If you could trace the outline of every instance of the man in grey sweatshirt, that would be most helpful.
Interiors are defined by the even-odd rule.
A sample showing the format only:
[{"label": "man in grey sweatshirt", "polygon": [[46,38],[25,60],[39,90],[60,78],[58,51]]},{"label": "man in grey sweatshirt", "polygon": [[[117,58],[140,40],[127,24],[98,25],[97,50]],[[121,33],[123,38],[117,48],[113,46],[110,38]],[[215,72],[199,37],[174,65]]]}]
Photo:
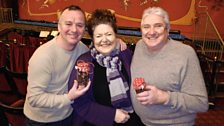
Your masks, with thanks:
[{"label": "man in grey sweatshirt", "polygon": [[160,125],[191,126],[195,124],[195,118],[197,112],[202,112],[207,111],[208,107],[208,100],[207,93],[201,70],[198,58],[193,48],[180,42],[169,39],[168,35],[170,27],[168,13],[161,8],[157,7],[153,7],[145,10],[143,14],[141,23],[142,39],[138,41],[135,50],[131,66],[131,71],[132,81],[136,78],[140,77],[144,78],[146,85],[143,92],[139,93],[136,93],[132,85],[131,90],[131,96],[134,108],[136,112],[139,116],[144,124],[148,126]]}]

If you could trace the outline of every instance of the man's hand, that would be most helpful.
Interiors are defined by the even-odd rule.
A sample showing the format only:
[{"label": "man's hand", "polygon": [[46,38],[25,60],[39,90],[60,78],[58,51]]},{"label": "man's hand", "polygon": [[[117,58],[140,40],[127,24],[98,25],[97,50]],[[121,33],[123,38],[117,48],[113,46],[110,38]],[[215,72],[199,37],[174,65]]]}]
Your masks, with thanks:
[{"label": "man's hand", "polygon": [[161,104],[164,104],[167,100],[168,102],[169,97],[169,93],[166,91],[159,89],[156,87],[152,85],[147,84],[145,88],[145,91],[142,92],[137,94],[137,100],[139,100],[139,102],[143,105]]},{"label": "man's hand", "polygon": [[73,86],[69,91],[67,95],[68,97],[71,101],[81,96],[82,95],[89,89],[91,81],[89,79],[87,86],[86,87],[84,86],[78,86],[78,84],[76,80],[74,80],[74,82]]},{"label": "man's hand", "polygon": [[121,39],[117,38],[117,40],[120,44],[120,50],[123,51],[128,48],[127,47],[127,46],[125,42]]}]

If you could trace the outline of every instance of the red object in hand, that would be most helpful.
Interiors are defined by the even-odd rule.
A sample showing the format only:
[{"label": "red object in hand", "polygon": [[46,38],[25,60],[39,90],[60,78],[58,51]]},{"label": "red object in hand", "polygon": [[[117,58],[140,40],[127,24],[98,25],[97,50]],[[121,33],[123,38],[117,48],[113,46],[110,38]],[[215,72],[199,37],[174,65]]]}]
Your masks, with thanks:
[{"label": "red object in hand", "polygon": [[80,69],[85,70],[81,72],[85,72],[88,73],[90,72],[90,64],[83,61],[84,62],[78,62],[76,67]]},{"label": "red object in hand", "polygon": [[77,70],[77,80],[79,85],[83,85],[86,86],[89,80],[90,67],[90,63],[82,61],[78,61],[77,64],[76,68]]},{"label": "red object in hand", "polygon": [[144,89],[146,84],[144,78],[140,78],[142,77],[138,78],[135,78],[133,83],[133,87],[136,91],[136,93],[139,93],[144,91],[146,89]]}]

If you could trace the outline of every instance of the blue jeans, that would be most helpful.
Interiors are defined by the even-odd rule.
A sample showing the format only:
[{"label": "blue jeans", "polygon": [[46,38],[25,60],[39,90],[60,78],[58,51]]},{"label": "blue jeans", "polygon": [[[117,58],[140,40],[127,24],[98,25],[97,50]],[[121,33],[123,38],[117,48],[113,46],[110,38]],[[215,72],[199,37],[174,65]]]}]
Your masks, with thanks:
[{"label": "blue jeans", "polygon": [[26,117],[26,126],[71,126],[72,122],[72,113],[70,116],[63,120],[55,122],[46,123],[38,122],[31,120],[30,119]]}]

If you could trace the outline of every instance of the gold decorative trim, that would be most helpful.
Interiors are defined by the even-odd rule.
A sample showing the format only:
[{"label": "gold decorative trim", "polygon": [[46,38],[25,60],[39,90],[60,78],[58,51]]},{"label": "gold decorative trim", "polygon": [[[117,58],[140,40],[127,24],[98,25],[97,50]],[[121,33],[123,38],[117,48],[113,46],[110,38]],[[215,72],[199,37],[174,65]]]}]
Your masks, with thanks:
[{"label": "gold decorative trim", "polygon": [[[172,21],[170,21],[171,24],[176,25],[191,25],[192,23],[192,21],[195,17],[195,1],[197,0],[191,0],[191,4],[189,9],[186,15],[176,20]],[[30,9],[30,5],[29,0],[27,0],[27,6],[28,12],[30,16],[46,16],[55,15],[59,16],[60,10],[57,10],[57,12],[47,13],[32,13]],[[118,14],[115,13],[116,17],[118,17],[118,18],[130,21],[137,22],[141,22],[141,19],[137,18],[130,17]],[[90,13],[86,12],[85,11],[86,15]]]},{"label": "gold decorative trim", "polygon": [[174,21],[172,21],[169,23],[176,25],[192,25],[193,22],[192,22],[195,17],[195,0],[192,0],[191,3],[190,8],[186,15],[181,18]]},{"label": "gold decorative trim", "polygon": [[32,13],[30,10],[30,5],[29,0],[27,0],[27,9],[29,10],[27,10],[30,16],[44,16],[57,15],[59,11],[50,13]]}]

